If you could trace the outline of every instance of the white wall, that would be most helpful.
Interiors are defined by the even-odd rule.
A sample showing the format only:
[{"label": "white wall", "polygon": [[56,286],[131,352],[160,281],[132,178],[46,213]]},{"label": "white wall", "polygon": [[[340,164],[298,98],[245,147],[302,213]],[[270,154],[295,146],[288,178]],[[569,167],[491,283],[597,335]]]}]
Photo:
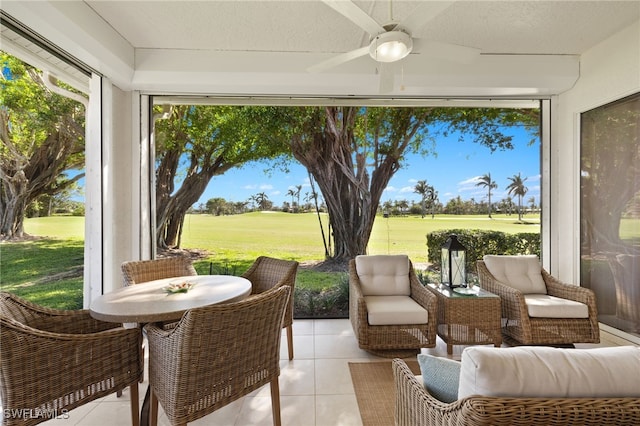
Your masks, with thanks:
[{"label": "white wall", "polygon": [[562,280],[579,284],[579,172],[579,117],[582,112],[640,91],[640,21],[637,22],[590,49],[581,56],[580,67],[580,77],[572,89],[554,98],[554,107],[552,127],[551,168],[551,272]]}]

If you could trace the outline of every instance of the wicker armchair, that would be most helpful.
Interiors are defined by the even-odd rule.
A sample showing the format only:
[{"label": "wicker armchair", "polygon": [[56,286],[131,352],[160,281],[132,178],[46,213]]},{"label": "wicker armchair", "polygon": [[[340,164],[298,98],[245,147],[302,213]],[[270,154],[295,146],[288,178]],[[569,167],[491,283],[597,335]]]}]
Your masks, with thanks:
[{"label": "wicker armchair", "polygon": [[166,278],[197,275],[197,273],[190,260],[185,257],[171,257],[149,260],[123,262],[121,266],[123,277],[123,282],[125,286]]},{"label": "wicker armchair", "polygon": [[235,303],[213,305],[188,311],[173,329],[167,330],[152,323],[146,326],[150,349],[149,370],[151,393],[151,420],[156,420],[159,401],[172,425],[183,425],[205,416],[270,382],[274,425],[280,425],[280,410],[278,378],[280,373],[279,361],[282,321],[290,292],[287,285]]},{"label": "wicker armchair", "polygon": [[[435,295],[424,287],[416,275],[412,264],[406,256],[361,256],[349,262],[349,318],[360,348],[376,355],[389,358],[409,356],[418,352],[422,348],[435,347],[437,327],[437,299]],[[408,262],[409,297],[428,312],[427,323],[413,324],[373,325],[369,324],[369,313],[361,279],[358,273],[357,262],[359,258],[375,264],[389,260],[393,262],[393,258],[400,258],[400,262]]]},{"label": "wicker armchair", "polygon": [[4,412],[4,425],[35,425],[56,416],[64,415],[68,411],[94,400],[129,387],[131,392],[131,412],[133,425],[139,425],[138,400],[138,381],[142,378],[143,362],[141,351],[141,334],[139,329],[125,329],[117,325],[93,319],[86,310],[63,311],[39,306],[3,291],[0,295],[0,387]]},{"label": "wicker armchair", "polygon": [[444,403],[430,395],[421,381],[419,381],[402,359],[393,359],[392,364],[394,375],[396,400],[395,409],[395,426],[462,425],[466,426],[497,425],[582,425],[587,426],[640,424],[640,399],[628,397],[624,398],[527,398],[474,396],[463,398],[451,403]]},{"label": "wicker armchair", "polygon": [[477,261],[477,269],[480,287],[490,292],[500,296],[502,313],[502,332],[508,343],[514,345],[544,345],[586,343],[596,343],[600,341],[595,294],[592,290],[577,286],[563,283],[550,275],[547,271],[540,267],[540,273],[548,295],[563,299],[579,302],[587,306],[589,316],[585,318],[555,318],[533,317],[529,315],[524,293],[517,289],[498,280],[488,269],[485,261]]},{"label": "wicker armchair", "polygon": [[293,337],[293,318],[294,292],[297,270],[299,263],[295,261],[290,261],[272,258],[264,256],[259,256],[252,265],[242,276],[250,281],[252,285],[251,295],[259,294],[274,287],[287,286],[291,288],[291,295],[287,306],[283,323],[283,328],[286,328],[288,347],[288,356],[290,361],[294,358]]}]

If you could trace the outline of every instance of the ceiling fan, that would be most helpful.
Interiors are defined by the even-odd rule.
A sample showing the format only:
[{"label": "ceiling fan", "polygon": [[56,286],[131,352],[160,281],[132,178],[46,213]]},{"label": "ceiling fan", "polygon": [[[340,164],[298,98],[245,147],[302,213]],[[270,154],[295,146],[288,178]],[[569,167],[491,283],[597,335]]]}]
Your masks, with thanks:
[{"label": "ceiling fan", "polygon": [[341,14],[366,31],[370,36],[369,45],[340,54],[309,67],[306,71],[315,73],[324,71],[360,57],[368,55],[378,64],[378,73],[380,77],[380,92],[385,93],[393,90],[394,80],[394,70],[387,65],[401,60],[412,53],[418,53],[429,59],[443,59],[460,63],[470,63],[480,55],[480,50],[474,48],[452,44],[423,40],[413,37],[412,32],[417,31],[451,5],[455,1],[443,2],[423,1],[406,19],[399,23],[393,21],[384,25],[380,24],[350,0],[321,0],[327,5]]}]

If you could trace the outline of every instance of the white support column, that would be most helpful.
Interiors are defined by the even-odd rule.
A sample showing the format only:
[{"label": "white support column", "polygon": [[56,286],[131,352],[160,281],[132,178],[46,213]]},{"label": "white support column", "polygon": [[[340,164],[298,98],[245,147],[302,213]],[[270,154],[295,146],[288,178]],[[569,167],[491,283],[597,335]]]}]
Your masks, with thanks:
[{"label": "white support column", "polygon": [[134,92],[123,91],[104,78],[103,85],[103,161],[102,165],[103,241],[103,292],[108,292],[122,286],[121,265],[122,261],[139,259],[140,250],[139,224],[140,220],[140,161],[139,124],[137,100],[138,95]]},{"label": "white support column", "polygon": [[541,198],[541,259],[543,267],[551,272],[553,266],[551,262],[553,258],[553,254],[551,248],[551,183],[551,146],[552,142],[551,137],[551,103],[550,99],[540,100],[540,118],[541,158]]},{"label": "white support column", "polygon": [[102,127],[102,78],[94,74],[90,80],[89,99],[85,129],[85,226],[84,267],[83,307],[88,309],[92,300],[103,293],[102,280],[102,255],[103,251],[102,244]]},{"label": "white support column", "polygon": [[139,111],[140,122],[138,127],[139,131],[139,177],[140,183],[138,196],[140,204],[139,230],[140,236],[140,249],[139,253],[140,259],[152,259],[155,255],[155,184],[154,159],[155,147],[153,133],[153,120],[151,110],[151,98],[147,95],[140,96]]}]

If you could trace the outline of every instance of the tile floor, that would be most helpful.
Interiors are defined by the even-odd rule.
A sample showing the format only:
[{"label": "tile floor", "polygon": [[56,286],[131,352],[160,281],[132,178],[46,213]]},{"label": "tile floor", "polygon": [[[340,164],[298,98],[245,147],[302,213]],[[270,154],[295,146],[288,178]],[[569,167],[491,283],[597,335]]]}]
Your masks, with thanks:
[{"label": "tile floor", "polygon": [[[348,361],[362,362],[382,360],[358,348],[350,323],[347,319],[328,320],[294,320],[294,361],[288,361],[286,336],[283,332],[281,351],[281,366],[280,385],[282,422],[284,426],[341,426],[362,425],[348,367]],[[239,426],[272,425],[270,390],[267,384],[251,394],[189,425],[232,425]],[[73,425],[94,426],[130,425],[129,393],[127,389],[119,399],[114,394],[71,411],[66,419],[56,419],[43,424],[52,426],[69,426]],[[446,344],[438,338],[437,347],[423,350],[433,355],[446,356]],[[613,339],[607,339],[607,334],[603,333],[600,346],[611,346],[622,343]],[[459,360],[463,346],[454,346],[453,358]],[[160,410],[159,425],[164,426],[169,424],[164,413]],[[146,380],[140,387],[141,403],[148,384]],[[580,347],[591,347],[596,345],[576,345]]]}]

